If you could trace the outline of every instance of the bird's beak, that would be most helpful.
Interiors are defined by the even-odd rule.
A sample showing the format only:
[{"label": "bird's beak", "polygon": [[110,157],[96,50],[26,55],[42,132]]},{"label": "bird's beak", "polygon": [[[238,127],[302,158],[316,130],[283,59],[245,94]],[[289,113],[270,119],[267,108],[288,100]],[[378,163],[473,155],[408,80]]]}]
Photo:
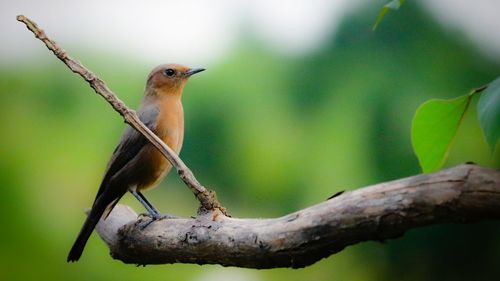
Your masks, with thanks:
[{"label": "bird's beak", "polygon": [[197,73],[201,72],[205,70],[204,68],[191,68],[193,69],[189,69],[186,73],[187,78],[188,77]]}]

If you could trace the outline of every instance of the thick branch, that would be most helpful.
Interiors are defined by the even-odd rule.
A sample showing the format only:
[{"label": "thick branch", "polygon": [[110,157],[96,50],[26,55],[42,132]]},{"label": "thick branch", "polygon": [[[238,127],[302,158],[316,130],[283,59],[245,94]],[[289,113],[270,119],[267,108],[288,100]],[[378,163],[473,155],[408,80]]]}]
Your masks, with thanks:
[{"label": "thick branch", "polygon": [[122,205],[116,207],[108,218],[98,224],[97,231],[110,247],[112,256],[126,263],[143,264],[183,263],[214,264],[252,268],[303,267],[342,250],[347,246],[368,240],[379,241],[402,236],[409,229],[432,224],[451,223],[468,223],[489,219],[500,219],[500,171],[473,165],[462,165],[438,173],[420,175],[350,191],[319,204],[279,218],[269,219],[243,219],[229,218],[218,212],[190,219],[166,219],[153,222],[142,230],[148,219],[136,220],[137,216],[132,210]]},{"label": "thick branch", "polygon": [[176,154],[173,150],[169,147],[140,121],[136,113],[125,105],[107,86],[103,80],[102,80],[79,62],[69,56],[65,50],[60,47],[57,43],[48,37],[43,30],[38,27],[36,23],[22,15],[18,15],[17,20],[24,23],[28,29],[34,33],[35,37],[41,40],[54,55],[69,67],[74,73],[78,74],[89,83],[96,93],[103,97],[124,119],[124,121],[138,131],[163,154],[177,171],[180,177],[191,190],[200,202],[201,206],[201,210],[213,210],[215,207],[225,213],[225,210],[220,204],[215,196],[215,193],[207,189],[199,183],[192,172]]}]

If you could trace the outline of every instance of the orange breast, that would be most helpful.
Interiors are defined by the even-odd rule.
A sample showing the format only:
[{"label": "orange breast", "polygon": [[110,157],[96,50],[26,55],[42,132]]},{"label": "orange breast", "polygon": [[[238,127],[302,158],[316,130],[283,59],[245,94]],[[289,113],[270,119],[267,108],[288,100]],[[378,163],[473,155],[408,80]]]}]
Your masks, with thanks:
[{"label": "orange breast", "polygon": [[[180,151],[182,146],[184,131],[184,118],[182,105],[180,99],[169,98],[162,101],[161,107],[155,132],[159,138],[178,154]],[[143,173],[143,178],[137,185],[137,190],[143,190],[155,187],[161,181],[171,168],[171,164],[169,162],[155,147],[149,144],[143,149],[141,160]]]}]

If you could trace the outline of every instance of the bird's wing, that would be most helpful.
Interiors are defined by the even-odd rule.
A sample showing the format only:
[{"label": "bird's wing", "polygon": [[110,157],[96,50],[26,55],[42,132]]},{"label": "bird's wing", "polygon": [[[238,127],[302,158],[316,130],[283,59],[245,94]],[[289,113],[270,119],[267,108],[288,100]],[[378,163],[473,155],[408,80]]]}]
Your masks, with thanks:
[{"label": "bird's wing", "polygon": [[[144,136],[135,129],[128,125],[127,126],[121,138],[119,143],[115,149],[108,164],[107,169],[104,176],[96,196],[96,200],[103,192],[112,177],[118,172],[139,153],[139,152],[148,142]],[[139,118],[149,129],[155,132],[155,129],[159,112],[159,108],[155,106],[149,106],[139,110],[138,112]]]}]

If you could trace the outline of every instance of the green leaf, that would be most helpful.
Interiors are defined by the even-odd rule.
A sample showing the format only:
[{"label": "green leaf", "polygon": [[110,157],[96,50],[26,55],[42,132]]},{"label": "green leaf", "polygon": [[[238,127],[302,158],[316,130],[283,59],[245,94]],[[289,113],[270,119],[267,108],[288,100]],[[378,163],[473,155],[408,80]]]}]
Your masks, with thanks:
[{"label": "green leaf", "polygon": [[437,99],[430,100],[421,105],[417,110],[414,117],[412,127],[412,143],[414,151],[416,154],[423,172],[427,173],[440,169],[444,163],[448,154],[449,149],[453,141],[465,113],[470,103],[473,93],[449,100]]},{"label": "green leaf", "polygon": [[389,10],[397,10],[404,4],[405,0],[392,0],[384,5],[380,11],[372,28],[373,31],[376,30],[376,29],[383,19]]},{"label": "green leaf", "polygon": [[480,97],[477,107],[478,112],[478,116],[480,123],[482,129],[485,135],[487,141],[492,151],[494,151],[497,143],[500,137],[500,77],[499,77],[488,85],[487,89],[483,91]]}]

